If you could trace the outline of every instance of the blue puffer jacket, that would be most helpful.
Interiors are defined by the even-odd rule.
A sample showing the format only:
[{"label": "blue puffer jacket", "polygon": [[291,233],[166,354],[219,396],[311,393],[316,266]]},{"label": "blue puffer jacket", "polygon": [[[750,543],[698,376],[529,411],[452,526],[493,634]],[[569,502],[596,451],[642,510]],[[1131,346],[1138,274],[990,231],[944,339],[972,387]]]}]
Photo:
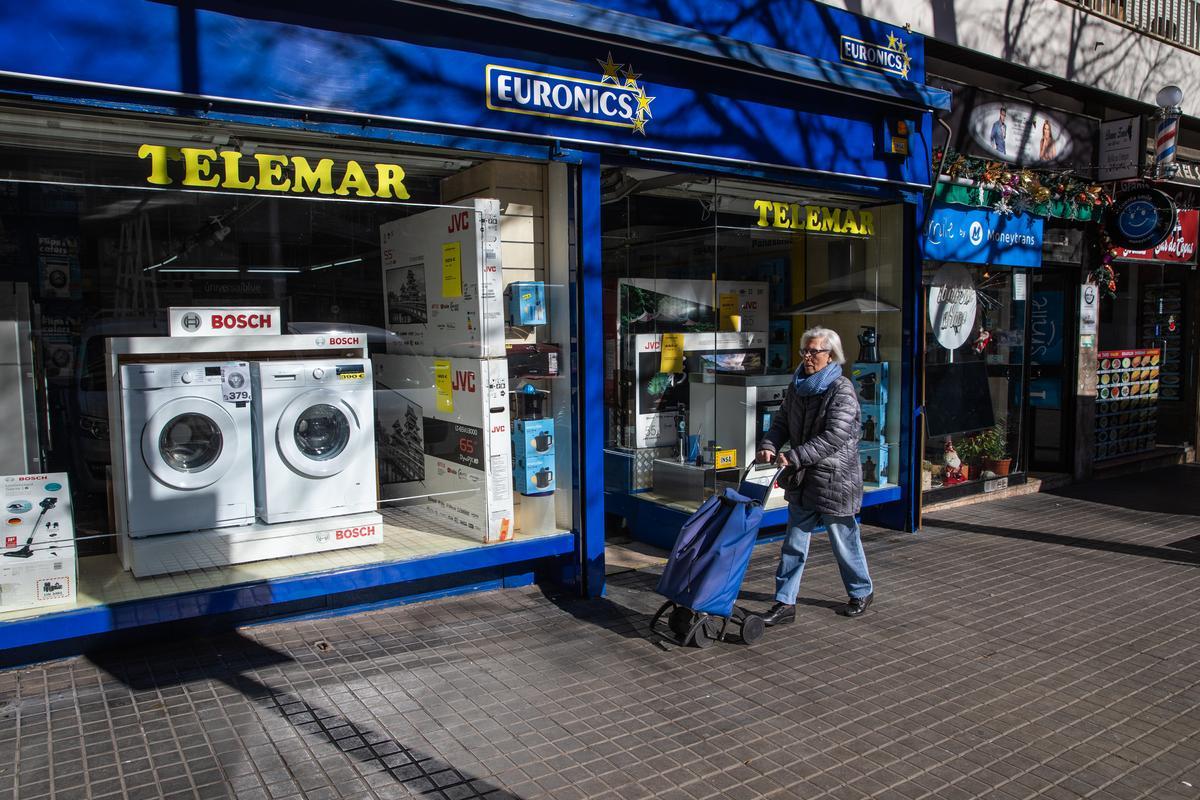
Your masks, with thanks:
[{"label": "blue puffer jacket", "polygon": [[800,488],[786,492],[788,503],[799,503],[803,508],[830,515],[845,516],[857,514],[861,509],[863,490],[861,465],[858,456],[858,445],[861,433],[860,407],[852,381],[845,376],[838,378],[822,395],[800,396],[791,385],[785,394],[781,408],[757,447],[776,453],[786,446],[785,454],[793,465],[804,468],[804,477]]}]

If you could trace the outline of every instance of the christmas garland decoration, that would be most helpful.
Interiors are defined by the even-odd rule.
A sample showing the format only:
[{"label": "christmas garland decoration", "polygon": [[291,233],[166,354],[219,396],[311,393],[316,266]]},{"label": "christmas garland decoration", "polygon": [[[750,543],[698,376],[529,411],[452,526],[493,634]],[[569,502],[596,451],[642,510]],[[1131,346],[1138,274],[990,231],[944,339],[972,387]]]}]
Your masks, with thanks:
[{"label": "christmas garland decoration", "polygon": [[[1068,173],[1018,167],[1002,162],[957,153],[951,148],[934,148],[933,163],[940,165],[940,172],[954,182],[948,186],[939,183],[934,191],[945,201],[988,209],[1006,216],[1015,213],[1028,213],[1044,217],[1055,217],[1083,221],[1099,220],[1105,210],[1114,200],[1104,186]],[[1103,296],[1112,298],[1117,292],[1116,276],[1112,265],[1116,250],[1101,225],[1102,256],[1100,262],[1089,274],[1088,280],[1097,286]]]}]

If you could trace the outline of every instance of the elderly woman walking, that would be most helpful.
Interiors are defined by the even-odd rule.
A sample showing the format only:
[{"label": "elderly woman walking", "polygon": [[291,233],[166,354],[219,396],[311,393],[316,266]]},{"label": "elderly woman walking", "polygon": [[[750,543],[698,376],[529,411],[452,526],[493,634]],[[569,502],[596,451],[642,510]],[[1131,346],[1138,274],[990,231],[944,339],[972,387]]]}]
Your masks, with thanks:
[{"label": "elderly woman walking", "polygon": [[764,617],[767,626],[794,622],[795,604],[812,532],[823,525],[827,531],[849,600],[840,613],[849,617],[861,617],[874,598],[856,515],[862,508],[862,474],[857,449],[861,429],[859,403],[851,380],[841,374],[845,359],[840,338],[834,330],[816,326],[803,334],[801,348],[802,363],[786,393],[781,408],[758,445],[757,459],[761,462],[773,461],[786,468],[780,480],[788,503],[788,527],[777,572],[775,604]]}]

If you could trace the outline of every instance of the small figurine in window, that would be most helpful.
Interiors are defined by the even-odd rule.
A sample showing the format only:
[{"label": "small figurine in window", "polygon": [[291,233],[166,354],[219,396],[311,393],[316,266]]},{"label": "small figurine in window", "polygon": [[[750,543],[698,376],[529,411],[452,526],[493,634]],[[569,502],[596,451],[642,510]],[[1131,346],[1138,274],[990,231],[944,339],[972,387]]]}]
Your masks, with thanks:
[{"label": "small figurine in window", "polygon": [[991,342],[992,336],[988,330],[981,328],[977,337],[973,343],[972,346],[976,354],[982,355]]},{"label": "small figurine in window", "polygon": [[951,438],[947,437],[944,447],[943,462],[945,469],[945,473],[943,485],[947,486],[956,485],[965,482],[966,479],[963,473],[963,465],[955,449]]}]

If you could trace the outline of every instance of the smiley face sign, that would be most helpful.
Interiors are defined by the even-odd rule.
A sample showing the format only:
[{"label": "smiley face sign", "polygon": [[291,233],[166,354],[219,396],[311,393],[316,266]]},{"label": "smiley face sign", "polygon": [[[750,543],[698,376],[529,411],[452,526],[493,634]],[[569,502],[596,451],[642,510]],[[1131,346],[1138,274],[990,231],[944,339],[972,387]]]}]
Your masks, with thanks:
[{"label": "smiley face sign", "polygon": [[1142,250],[1155,247],[1167,238],[1175,226],[1176,208],[1172,198],[1160,190],[1148,187],[1141,187],[1122,192],[1117,196],[1107,215],[1105,222],[1106,230],[1114,245],[1132,250]]}]

